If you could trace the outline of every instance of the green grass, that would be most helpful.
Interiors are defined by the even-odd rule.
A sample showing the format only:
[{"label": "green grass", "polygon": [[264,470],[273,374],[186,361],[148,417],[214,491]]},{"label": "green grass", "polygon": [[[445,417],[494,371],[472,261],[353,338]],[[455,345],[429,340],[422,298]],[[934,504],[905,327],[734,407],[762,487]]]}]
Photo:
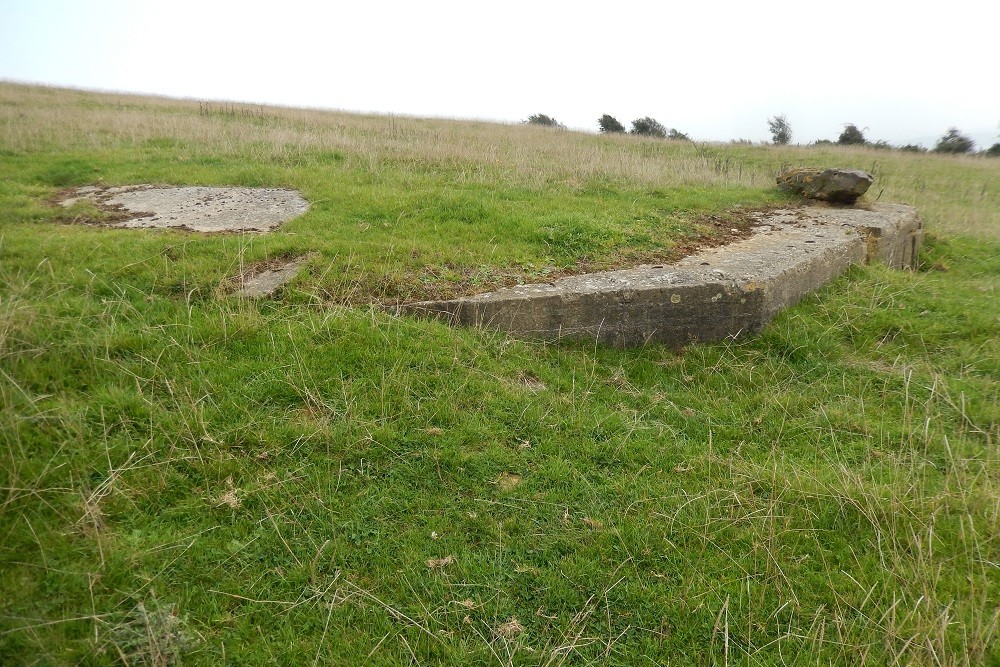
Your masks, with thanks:
[{"label": "green grass", "polygon": [[[43,222],[89,217],[84,203],[69,211],[39,205],[36,195],[59,188],[98,181],[110,184],[150,183],[294,187],[311,203],[311,211],[284,226],[280,236],[255,237],[235,251],[231,236],[186,243],[193,278],[214,286],[237,261],[252,262],[305,248],[321,253],[325,278],[316,285],[325,295],[338,300],[350,295],[359,300],[406,300],[479,291],[568,270],[614,266],[669,255],[679,241],[688,242],[714,230],[698,222],[698,215],[723,209],[771,204],[782,200],[778,193],[735,187],[716,193],[705,189],[569,188],[562,184],[540,187],[456,181],[454,170],[432,172],[403,165],[382,168],[377,175],[335,162],[308,161],[293,165],[259,163],[249,172],[238,158],[202,160],[177,168],[172,157],[132,147],[88,159],[62,156],[39,163],[37,155],[6,161],[1,176],[14,182],[12,219]],[[103,245],[110,235],[106,230],[60,228],[59,237],[70,238],[74,247]],[[133,247],[135,234],[123,233],[119,242]],[[227,263],[218,261],[222,254],[232,257]]]},{"label": "green grass", "polygon": [[[998,665],[1000,458],[1000,234],[997,229],[997,161],[845,150],[675,144],[496,126],[265,109],[254,114],[204,112],[191,103],[4,86],[0,88],[0,624],[0,664],[734,664]],[[691,231],[696,216],[781,201],[770,187],[770,172],[788,160],[877,168],[885,200],[918,204],[932,231],[918,273],[861,267],[787,312],[753,340],[689,348],[618,350],[577,343],[541,344],[386,315],[377,301],[492,284],[659,252]],[[46,201],[58,188],[100,180],[110,184],[145,182],[287,186],[300,189],[313,205],[309,213],[268,236],[117,230],[66,224]],[[220,296],[218,283],[255,260],[301,250],[319,253],[308,271],[275,301],[251,302]]]}]

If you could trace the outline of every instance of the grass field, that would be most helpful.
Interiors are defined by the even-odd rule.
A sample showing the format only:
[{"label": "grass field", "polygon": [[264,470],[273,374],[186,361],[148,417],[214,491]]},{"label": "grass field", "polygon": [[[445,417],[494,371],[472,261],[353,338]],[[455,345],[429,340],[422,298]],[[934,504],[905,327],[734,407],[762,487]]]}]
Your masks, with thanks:
[{"label": "grass field", "polygon": [[[0,84],[0,663],[16,665],[483,664],[512,665],[1000,665],[1000,160],[840,148],[769,147],[601,137],[534,127],[185,102]],[[858,167],[877,175],[869,198],[916,205],[930,230],[919,272],[861,267],[783,314],[757,338],[675,351],[518,342],[496,334],[389,316],[379,306],[387,301],[471,291],[566,272],[672,255],[742,209],[787,203],[772,183],[782,164]],[[268,235],[200,235],[168,230],[122,230],[78,223],[99,215],[82,205],[66,211],[47,202],[73,185],[147,183],[296,187],[313,205],[308,213]],[[272,301],[248,301],[221,295],[219,284],[255,261],[315,251],[307,271]]]}]

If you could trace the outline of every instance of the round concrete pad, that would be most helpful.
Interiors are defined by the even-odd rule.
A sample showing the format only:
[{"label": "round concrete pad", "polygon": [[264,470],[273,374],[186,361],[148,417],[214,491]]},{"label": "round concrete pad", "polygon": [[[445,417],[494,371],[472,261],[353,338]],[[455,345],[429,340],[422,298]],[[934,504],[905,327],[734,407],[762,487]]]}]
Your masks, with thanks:
[{"label": "round concrete pad", "polygon": [[236,188],[222,187],[172,187],[135,186],[112,188],[97,192],[80,192],[81,196],[94,200],[98,205],[134,213],[135,217],[115,223],[111,226],[133,228],[164,227],[181,228],[198,232],[269,231],[306,211],[309,205],[296,191],[283,189]]}]

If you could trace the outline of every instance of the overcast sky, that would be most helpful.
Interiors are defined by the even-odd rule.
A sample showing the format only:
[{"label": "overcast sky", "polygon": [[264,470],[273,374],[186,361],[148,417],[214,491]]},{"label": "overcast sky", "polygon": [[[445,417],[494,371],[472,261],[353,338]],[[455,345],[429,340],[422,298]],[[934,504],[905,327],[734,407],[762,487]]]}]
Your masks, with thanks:
[{"label": "overcast sky", "polygon": [[547,113],[573,129],[596,130],[596,118],[607,112],[625,123],[647,114],[700,140],[769,139],[766,118],[785,113],[797,143],[836,138],[847,121],[866,129],[868,139],[930,145],[952,125],[973,137],[982,149],[998,140],[1000,120],[1000,3],[995,0],[952,0],[944,4],[871,0],[857,3],[728,1],[586,2],[505,1],[315,2],[288,0],[267,3],[175,0],[0,0],[0,79],[85,88],[398,114],[520,121],[535,113]]}]

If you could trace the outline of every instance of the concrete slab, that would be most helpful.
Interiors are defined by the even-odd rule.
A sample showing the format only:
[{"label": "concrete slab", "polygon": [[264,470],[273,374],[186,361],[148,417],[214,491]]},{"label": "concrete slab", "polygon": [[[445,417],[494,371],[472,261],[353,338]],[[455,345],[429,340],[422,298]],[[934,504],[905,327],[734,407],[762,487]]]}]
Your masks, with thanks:
[{"label": "concrete slab", "polygon": [[915,208],[886,204],[869,209],[820,207],[762,213],[752,237],[730,245],[708,249],[669,265],[648,266],[567,277],[548,284],[525,285],[455,300],[406,304],[395,309],[401,314],[437,318],[453,324],[486,327],[533,339],[583,338],[621,347],[638,346],[653,342],[676,346],[742,336],[760,330],[781,310],[843,273],[852,264],[880,261],[896,268],[914,267],[923,235],[922,224]]},{"label": "concrete slab", "polygon": [[316,256],[315,254],[307,254],[281,262],[277,262],[258,271],[252,271],[245,275],[236,279],[239,286],[232,294],[250,298],[264,298],[272,296],[283,286],[294,278],[305,264]]},{"label": "concrete slab", "polygon": [[308,204],[297,191],[282,189],[208,187],[174,187],[134,186],[103,188],[87,186],[69,193],[62,201],[62,205],[69,206],[82,199],[89,199],[102,208],[126,213],[127,219],[111,223],[107,226],[131,228],[176,228],[200,232],[270,231],[284,222],[300,215],[308,210]]}]

